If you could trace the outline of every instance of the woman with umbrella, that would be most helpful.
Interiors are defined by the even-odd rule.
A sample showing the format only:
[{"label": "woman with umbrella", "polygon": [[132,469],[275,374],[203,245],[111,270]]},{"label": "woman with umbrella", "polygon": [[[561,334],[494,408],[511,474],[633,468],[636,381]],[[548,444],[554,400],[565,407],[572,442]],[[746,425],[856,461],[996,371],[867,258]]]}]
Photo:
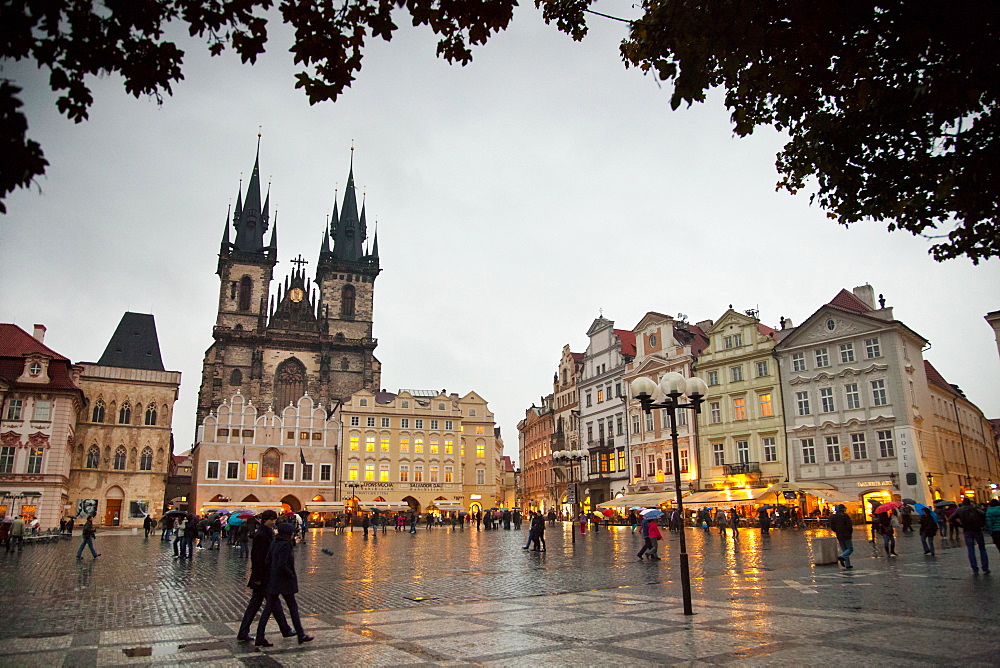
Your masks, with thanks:
[{"label": "woman with umbrella", "polygon": [[923,505],[919,519],[919,533],[923,550],[925,555],[935,556],[934,543],[934,537],[938,532],[938,523],[929,507]]},{"label": "woman with umbrella", "polygon": [[895,536],[892,521],[896,513],[896,509],[903,504],[899,502],[887,502],[877,507],[874,511],[877,532],[882,536],[884,548],[886,552],[887,556],[898,556],[895,552]]}]

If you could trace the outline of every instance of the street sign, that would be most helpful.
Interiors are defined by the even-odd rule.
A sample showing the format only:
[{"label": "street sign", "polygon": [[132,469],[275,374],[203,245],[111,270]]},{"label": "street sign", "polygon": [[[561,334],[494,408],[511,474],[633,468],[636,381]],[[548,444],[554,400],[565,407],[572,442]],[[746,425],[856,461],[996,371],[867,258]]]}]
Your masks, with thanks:
[{"label": "street sign", "polygon": [[568,504],[576,504],[576,488],[575,484],[571,484],[567,486],[566,496]]}]

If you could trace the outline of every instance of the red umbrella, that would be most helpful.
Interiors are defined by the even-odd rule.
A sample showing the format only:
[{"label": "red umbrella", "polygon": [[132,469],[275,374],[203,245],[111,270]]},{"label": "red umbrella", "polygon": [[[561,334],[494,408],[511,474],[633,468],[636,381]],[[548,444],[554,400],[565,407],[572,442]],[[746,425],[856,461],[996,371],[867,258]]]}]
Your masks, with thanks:
[{"label": "red umbrella", "polygon": [[613,510],[609,508],[607,508],[603,510],[603,514],[607,517],[609,517],[613,514]]},{"label": "red umbrella", "polygon": [[877,507],[873,512],[877,514],[885,512],[891,512],[896,509],[904,505],[900,502],[892,501],[883,504]]},{"label": "red umbrella", "polygon": [[243,514],[237,515],[238,518],[243,519],[250,519],[254,517],[255,517],[255,515],[251,513],[245,513]]}]

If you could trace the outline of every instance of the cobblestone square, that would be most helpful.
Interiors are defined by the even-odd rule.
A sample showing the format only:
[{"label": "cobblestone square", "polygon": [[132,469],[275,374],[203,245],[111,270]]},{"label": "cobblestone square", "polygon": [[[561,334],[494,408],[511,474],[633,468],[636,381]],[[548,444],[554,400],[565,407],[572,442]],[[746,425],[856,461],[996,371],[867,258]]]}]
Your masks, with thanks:
[{"label": "cobblestone square", "polygon": [[943,547],[936,558],[922,556],[918,538],[901,535],[897,558],[887,559],[861,538],[855,542],[854,571],[813,563],[812,542],[819,531],[773,531],[769,539],[754,531],[742,531],[739,539],[688,529],[695,616],[683,616],[677,566],[677,536],[667,534],[660,548],[661,562],[643,562],[634,557],[641,541],[625,527],[584,534],[571,543],[568,524],[548,527],[546,553],[523,552],[525,532],[421,530],[416,534],[390,532],[365,540],[360,532],[313,531],[296,550],[303,624],[317,640],[302,646],[271,631],[274,647],[261,650],[234,638],[249,592],[245,584],[248,564],[226,545],[219,551],[200,550],[190,562],[175,560],[169,544],[132,534],[98,536],[100,559],[75,560],[77,540],[27,546],[22,553],[0,554],[0,628],[2,665],[202,665],[264,666],[453,664],[457,665],[669,665],[681,663],[760,665],[842,665],[849,662],[901,665],[996,666],[1000,650],[996,576],[971,574],[963,547]]}]

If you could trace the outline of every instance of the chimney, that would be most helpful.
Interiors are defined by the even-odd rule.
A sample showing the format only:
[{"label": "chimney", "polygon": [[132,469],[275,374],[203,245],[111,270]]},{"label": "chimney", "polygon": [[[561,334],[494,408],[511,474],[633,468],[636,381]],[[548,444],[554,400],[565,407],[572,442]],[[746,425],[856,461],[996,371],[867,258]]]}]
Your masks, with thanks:
[{"label": "chimney", "polygon": [[875,301],[875,295],[873,287],[869,284],[866,283],[865,285],[856,287],[853,290],[854,295],[867,305],[872,310],[876,310]]},{"label": "chimney", "polygon": [[42,324],[38,324],[34,324],[33,335],[34,338],[41,343],[43,343],[45,334],[47,328]]}]

